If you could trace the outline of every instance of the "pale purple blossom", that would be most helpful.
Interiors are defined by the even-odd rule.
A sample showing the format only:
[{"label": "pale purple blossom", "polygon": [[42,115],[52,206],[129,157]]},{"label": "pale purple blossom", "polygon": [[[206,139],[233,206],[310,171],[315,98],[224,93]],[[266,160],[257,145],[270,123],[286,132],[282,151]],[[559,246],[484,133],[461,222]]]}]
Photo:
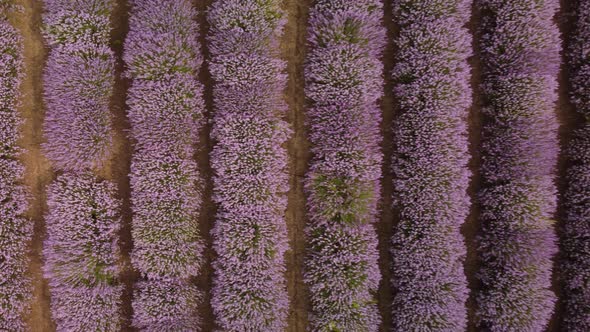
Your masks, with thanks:
[{"label": "pale purple blossom", "polygon": [[479,252],[482,265],[479,274],[482,286],[477,295],[478,308],[476,313],[480,329],[496,332],[505,331],[533,332],[542,331],[547,325],[554,309],[555,296],[551,290],[552,258],[556,251],[556,238],[553,219],[556,207],[555,167],[558,153],[557,122],[555,111],[557,78],[559,67],[560,36],[553,18],[560,2],[556,0],[539,1],[533,0],[477,0],[477,6],[482,14],[481,33],[481,55],[483,63],[483,92],[484,96],[481,169],[482,187],[479,193],[481,233]]},{"label": "pale purple blossom", "polygon": [[45,2],[44,25],[44,32],[47,44],[51,49],[48,56],[44,77],[46,110],[44,128],[46,141],[43,145],[44,152],[57,170],[82,170],[90,168],[100,168],[108,158],[112,140],[112,121],[109,108],[114,82],[114,55],[109,46],[111,1],[107,0],[74,1],[58,0],[49,0]]},{"label": "pale purple blossom", "polygon": [[[22,39],[18,31],[9,24],[1,12],[0,14],[0,249],[0,330],[13,331],[17,332],[26,330],[24,315],[28,310],[32,291],[28,274],[28,265],[27,252],[33,229],[32,224],[24,215],[27,205],[27,196],[22,181],[25,169],[18,159],[22,150],[17,146],[20,135],[19,130],[23,120],[17,108],[20,98],[20,84],[23,73],[22,54]],[[7,10],[6,3],[2,2],[0,6],[1,11]]]},{"label": "pale purple blossom", "polygon": [[116,189],[110,182],[97,179],[93,174],[86,173],[66,173],[60,176],[49,186],[47,199],[48,209],[46,216],[47,236],[44,242],[43,256],[45,260],[44,275],[49,281],[51,296],[51,307],[52,317],[59,331],[118,331],[121,327],[121,304],[123,287],[118,281],[121,268],[119,264],[120,256],[119,247],[117,242],[120,225],[120,202],[115,196]]},{"label": "pale purple blossom", "polygon": [[381,276],[378,265],[377,239],[374,224],[377,220],[377,203],[380,198],[380,184],[382,155],[379,145],[382,139],[380,132],[381,115],[378,102],[383,93],[383,68],[380,59],[385,41],[385,31],[382,25],[382,1],[323,0],[315,2],[310,14],[309,47],[305,68],[306,80],[306,96],[310,103],[308,114],[313,157],[305,181],[305,187],[308,198],[308,214],[310,221],[306,228],[308,247],[304,277],[310,291],[310,331],[377,331],[381,320],[377,306],[376,294]]},{"label": "pale purple blossom", "polygon": [[249,332],[262,331],[283,331],[287,325],[288,301],[285,280],[284,254],[288,247],[285,221],[286,197],[288,182],[286,171],[287,157],[284,145],[291,133],[287,123],[282,120],[287,108],[283,98],[286,82],[285,63],[278,59],[278,41],[285,19],[278,0],[216,0],[209,9],[210,34],[208,38],[211,54],[210,69],[214,83],[214,113],[212,137],[216,142],[210,159],[214,172],[214,200],[218,205],[216,223],[213,230],[214,248],[218,256],[214,262],[214,283],[212,291],[212,304],[218,327],[223,331]]},{"label": "pale purple blossom", "polygon": [[391,249],[393,259],[392,284],[394,291],[392,310],[392,331],[460,331],[466,329],[467,319],[466,301],[468,296],[467,281],[463,270],[466,248],[460,229],[469,212],[470,202],[467,192],[470,174],[468,167],[467,116],[471,103],[470,70],[467,59],[471,54],[471,37],[465,26],[471,14],[471,0],[433,1],[395,0],[394,5],[394,19],[401,28],[396,40],[396,64],[393,71],[394,91],[399,108],[394,125],[394,150],[392,164],[394,178],[393,202],[399,213],[399,222],[396,226]]},{"label": "pale purple blossom", "polygon": [[131,135],[134,145],[130,176],[133,214],[132,232],[134,247],[131,256],[133,267],[139,272],[141,279],[135,287],[133,303],[134,312],[133,325],[143,331],[197,331],[199,322],[197,309],[201,295],[191,279],[199,274],[202,263],[203,244],[199,234],[198,216],[201,203],[200,189],[202,185],[197,163],[194,159],[199,138],[199,130],[203,122],[204,105],[201,85],[196,78],[202,62],[198,41],[199,30],[195,20],[197,14],[190,1],[186,0],[164,2],[156,0],[135,0],[131,11],[130,30],[125,43],[124,59],[128,66],[127,74],[132,80],[127,103],[129,107],[128,115],[131,126]]}]

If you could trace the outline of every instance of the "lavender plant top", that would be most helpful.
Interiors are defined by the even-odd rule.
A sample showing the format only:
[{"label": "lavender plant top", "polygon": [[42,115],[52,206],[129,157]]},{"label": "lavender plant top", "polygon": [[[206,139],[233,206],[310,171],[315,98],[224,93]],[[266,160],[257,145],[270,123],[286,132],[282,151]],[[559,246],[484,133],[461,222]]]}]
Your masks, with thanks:
[{"label": "lavender plant top", "polygon": [[575,3],[574,27],[567,55],[570,73],[571,100],[577,110],[586,120],[581,128],[576,130],[566,152],[570,165],[566,175],[567,189],[563,198],[565,209],[565,217],[562,246],[563,250],[563,262],[564,296],[565,310],[563,320],[563,329],[572,332],[582,332],[590,330],[590,272],[590,122],[590,58],[588,50],[588,44],[590,40],[590,1],[580,0]]},{"label": "lavender plant top", "polygon": [[283,331],[286,326],[288,302],[284,276],[285,270],[284,253],[288,248],[284,216],[288,186],[286,170],[287,156],[283,145],[290,134],[287,124],[281,119],[287,108],[281,96],[286,84],[285,63],[277,59],[278,41],[284,22],[279,0],[216,0],[209,9],[208,18],[211,28],[208,38],[211,55],[210,69],[214,82],[214,124],[211,137],[216,141],[211,157],[214,174],[214,199],[218,204],[216,223],[212,232],[217,258],[214,262],[214,283],[212,291],[212,305],[220,331]]},{"label": "lavender plant top", "polygon": [[72,1],[68,0],[49,0],[45,2],[44,31],[46,41],[50,49],[44,76],[45,88],[45,101],[47,108],[44,127],[46,142],[43,146],[44,152],[58,170],[82,170],[88,168],[99,168],[107,159],[112,140],[111,133],[112,120],[109,111],[109,104],[114,82],[114,64],[113,53],[109,47],[111,0]]},{"label": "lavender plant top", "polygon": [[202,261],[202,245],[198,230],[198,216],[201,200],[199,189],[201,182],[194,157],[198,140],[198,132],[203,120],[202,88],[195,78],[202,62],[197,39],[199,32],[195,22],[196,12],[188,0],[163,2],[156,0],[134,0],[130,21],[130,30],[126,40],[124,58],[129,67],[128,74],[133,80],[128,99],[131,136],[135,143],[130,175],[132,191],[133,216],[132,231],[134,246],[132,257],[133,266],[143,278],[136,287],[133,302],[134,313],[133,325],[143,331],[198,331],[197,307],[201,296],[196,288],[189,279],[198,275]]},{"label": "lavender plant top", "polygon": [[463,271],[466,249],[460,228],[469,213],[470,201],[467,195],[470,172],[468,168],[467,109],[471,104],[470,71],[467,59],[471,54],[471,37],[465,26],[471,14],[471,0],[435,1],[396,0],[393,5],[394,19],[400,25],[400,33],[396,40],[397,62],[393,70],[394,90],[400,109],[394,124],[393,134],[394,140],[393,166],[394,184],[393,201],[401,216],[395,229],[391,250],[393,259],[392,284],[395,291],[393,302],[393,331],[461,331],[466,329],[466,316],[467,282]]},{"label": "lavender plant top", "polygon": [[[31,222],[23,216],[27,206],[27,196],[21,182],[25,170],[17,158],[21,151],[17,144],[20,135],[19,130],[22,120],[17,109],[19,97],[19,87],[22,75],[22,40],[19,34],[6,20],[0,12],[0,330],[11,331],[26,331],[23,315],[28,309],[28,304],[31,297],[30,280],[27,276],[27,246],[30,240],[33,230]],[[6,10],[4,3],[0,3],[0,10]]]},{"label": "lavender plant top", "polygon": [[482,140],[482,189],[479,194],[481,213],[482,235],[479,242],[479,250],[482,266],[479,275],[483,288],[477,295],[479,328],[491,331],[538,332],[545,328],[553,310],[555,296],[550,290],[551,281],[552,257],[556,251],[553,216],[556,205],[556,190],[553,182],[558,147],[556,118],[554,112],[556,97],[556,81],[559,65],[559,34],[553,18],[559,2],[555,0],[540,1],[532,0],[479,0],[477,4],[483,15],[481,47],[484,69],[482,86],[485,100]]},{"label": "lavender plant top", "polygon": [[119,252],[117,241],[120,224],[120,202],[115,197],[115,188],[111,183],[97,180],[94,175],[87,173],[67,173],[57,178],[48,188],[48,212],[46,216],[47,232],[43,253],[45,259],[44,276],[48,279],[51,293],[51,313],[59,331],[119,331],[121,327],[120,309],[122,293],[122,287],[118,282],[120,268],[118,264]]},{"label": "lavender plant top", "polygon": [[379,198],[382,155],[379,146],[382,138],[379,131],[381,116],[377,102],[383,94],[382,66],[380,59],[386,33],[382,27],[382,2],[374,0],[353,1],[349,0],[317,0],[310,13],[309,50],[305,65],[306,81],[306,94],[311,106],[308,112],[313,158],[305,181],[310,221],[306,228],[309,245],[305,274],[305,280],[310,290],[310,327],[314,331],[377,331],[380,323],[375,294],[381,277],[378,266],[377,239],[374,226]]}]

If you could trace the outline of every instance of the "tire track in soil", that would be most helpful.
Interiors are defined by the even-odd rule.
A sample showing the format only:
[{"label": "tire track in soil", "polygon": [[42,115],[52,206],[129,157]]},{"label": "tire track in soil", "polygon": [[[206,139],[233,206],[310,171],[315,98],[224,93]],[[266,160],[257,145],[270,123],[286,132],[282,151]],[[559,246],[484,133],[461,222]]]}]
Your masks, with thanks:
[{"label": "tire track in soil", "polygon": [[43,278],[42,265],[42,251],[43,243],[46,233],[44,217],[46,210],[46,186],[51,182],[55,175],[48,160],[42,154],[40,144],[44,142],[43,133],[44,110],[43,95],[43,72],[47,53],[41,33],[42,19],[41,14],[43,10],[41,1],[32,0],[18,0],[14,2],[23,10],[12,14],[13,22],[20,31],[24,41],[24,66],[25,74],[21,87],[21,104],[19,109],[25,121],[21,129],[21,145],[24,150],[21,160],[25,167],[25,173],[24,182],[30,193],[29,208],[27,215],[34,224],[34,232],[29,253],[30,264],[29,271],[33,284],[33,298],[31,304],[31,310],[26,318],[29,328],[33,331],[48,332],[55,331],[55,326],[51,320],[50,309],[50,298],[47,280]]},{"label": "tire track in soil", "polygon": [[210,137],[213,115],[213,82],[209,70],[208,63],[210,56],[206,40],[209,30],[209,26],[206,15],[206,11],[213,1],[211,0],[194,0],[193,3],[198,11],[197,21],[200,31],[199,39],[204,60],[199,75],[199,80],[203,85],[203,94],[206,108],[205,117],[205,123],[201,129],[198,150],[196,157],[203,182],[202,195],[202,204],[199,218],[200,232],[202,238],[205,246],[204,253],[204,260],[200,275],[196,279],[196,284],[202,292],[203,296],[198,315],[202,323],[201,325],[202,331],[212,331],[216,328],[214,315],[211,305],[211,293],[213,273],[212,261],[216,258],[212,245],[212,240],[211,231],[215,222],[216,210],[216,206],[212,199],[213,191],[213,172],[210,163],[210,156],[213,146],[213,142]]},{"label": "tire track in soil", "polygon": [[303,182],[310,157],[310,145],[308,141],[305,123],[305,106],[303,65],[305,60],[306,48],[307,22],[311,0],[286,0],[283,7],[287,15],[287,19],[281,44],[282,57],[287,63],[288,82],[285,96],[289,109],[287,119],[294,132],[292,138],[287,144],[289,159],[289,180],[290,188],[286,213],[286,219],[290,248],[285,257],[287,270],[286,275],[288,292],[290,300],[290,308],[287,331],[292,332],[306,331],[308,323],[307,316],[309,304],[307,289],[303,281],[303,268],[306,244],[304,230],[307,221],[306,212],[306,199],[303,189]]}]

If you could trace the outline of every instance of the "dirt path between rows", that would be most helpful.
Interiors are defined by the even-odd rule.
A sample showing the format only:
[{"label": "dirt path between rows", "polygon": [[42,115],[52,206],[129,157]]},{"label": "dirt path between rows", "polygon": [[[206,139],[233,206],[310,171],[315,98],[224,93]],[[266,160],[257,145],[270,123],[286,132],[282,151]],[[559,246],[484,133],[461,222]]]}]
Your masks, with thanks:
[{"label": "dirt path between rows", "polygon": [[40,145],[43,141],[42,130],[44,115],[42,77],[46,54],[42,36],[40,31],[42,6],[41,1],[29,0],[19,0],[14,2],[23,10],[13,15],[15,25],[21,32],[24,42],[24,60],[25,76],[21,87],[22,95],[22,103],[20,109],[25,120],[22,130],[22,137],[21,144],[25,151],[21,158],[26,170],[24,181],[31,195],[29,210],[27,216],[34,222],[34,233],[29,255],[30,261],[30,272],[33,282],[33,299],[31,305],[31,309],[26,321],[33,332],[48,332],[56,330],[50,318],[49,293],[47,281],[43,278],[42,269],[42,244],[45,237],[45,229],[44,214],[46,210],[45,186],[52,181],[54,174],[48,161],[41,152]]},{"label": "dirt path between rows", "polygon": [[120,277],[121,281],[125,286],[122,301],[123,331],[135,331],[131,328],[133,285],[138,276],[131,267],[130,256],[133,246],[131,231],[132,215],[130,199],[131,193],[129,178],[131,160],[133,146],[128,137],[130,126],[127,116],[126,98],[130,82],[124,76],[125,66],[122,58],[124,42],[128,31],[128,23],[130,6],[128,0],[116,0],[111,17],[112,28],[111,35],[111,44],[115,57],[115,83],[110,108],[113,119],[113,143],[111,151],[112,155],[102,174],[104,178],[113,182],[117,188],[118,195],[122,202],[121,210],[122,222],[119,234],[119,244],[121,249],[123,269]]},{"label": "dirt path between rows", "polygon": [[212,245],[212,240],[211,231],[215,222],[216,206],[212,200],[213,188],[213,173],[210,163],[210,154],[214,145],[210,138],[212,113],[213,113],[213,82],[209,72],[208,63],[210,56],[207,46],[206,37],[209,32],[209,25],[206,18],[206,10],[212,2],[212,0],[194,0],[193,2],[198,11],[197,21],[200,29],[200,34],[199,38],[201,46],[201,50],[205,60],[202,66],[199,78],[204,88],[203,94],[206,106],[205,123],[201,131],[200,136],[199,149],[196,157],[203,182],[202,193],[202,202],[199,223],[201,236],[205,245],[204,256],[204,260],[200,275],[197,279],[197,285],[203,293],[203,297],[198,315],[202,323],[201,325],[202,331],[212,331],[216,328],[214,316],[211,304],[211,293],[213,274],[212,262],[215,258],[215,254]]},{"label": "dirt path between rows", "polygon": [[294,132],[292,137],[287,146],[289,158],[289,176],[290,190],[288,194],[288,204],[286,214],[289,242],[291,250],[286,253],[287,271],[286,275],[288,292],[290,300],[290,308],[287,332],[299,332],[307,330],[308,295],[303,279],[303,268],[305,253],[305,241],[304,228],[307,221],[306,213],[306,201],[303,189],[303,181],[310,157],[309,146],[305,125],[305,107],[303,67],[306,51],[306,36],[308,13],[312,0],[286,0],[284,7],[288,19],[281,44],[283,58],[287,63],[288,83],[285,97],[289,107],[289,112],[287,118]]}]

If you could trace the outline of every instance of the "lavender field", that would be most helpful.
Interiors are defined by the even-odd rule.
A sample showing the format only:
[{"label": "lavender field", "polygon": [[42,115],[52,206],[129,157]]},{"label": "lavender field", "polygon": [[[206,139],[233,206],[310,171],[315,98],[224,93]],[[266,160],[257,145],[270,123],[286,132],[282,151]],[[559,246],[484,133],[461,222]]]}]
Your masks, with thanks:
[{"label": "lavender field", "polygon": [[0,331],[21,332],[149,331],[154,332],[464,332],[590,332],[590,0],[0,0]]}]

